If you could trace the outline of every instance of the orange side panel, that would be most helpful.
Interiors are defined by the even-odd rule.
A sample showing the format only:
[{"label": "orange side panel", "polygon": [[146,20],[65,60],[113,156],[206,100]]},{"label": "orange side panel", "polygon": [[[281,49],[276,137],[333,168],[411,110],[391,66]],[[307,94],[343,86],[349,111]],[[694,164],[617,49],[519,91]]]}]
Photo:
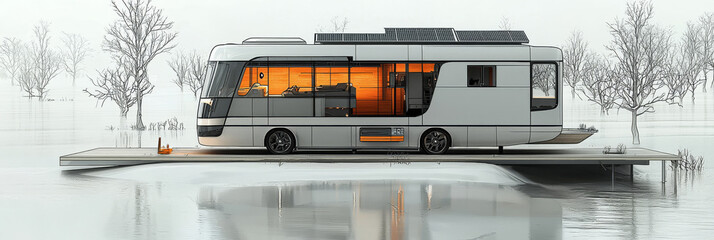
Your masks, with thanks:
[{"label": "orange side panel", "polygon": [[360,141],[363,142],[400,142],[404,141],[404,136],[360,136]]}]

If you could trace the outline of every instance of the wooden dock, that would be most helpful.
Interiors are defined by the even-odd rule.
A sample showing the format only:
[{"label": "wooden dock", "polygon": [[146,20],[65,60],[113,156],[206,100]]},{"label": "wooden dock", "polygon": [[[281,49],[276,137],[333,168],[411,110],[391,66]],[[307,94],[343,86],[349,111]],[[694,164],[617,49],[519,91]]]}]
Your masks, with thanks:
[{"label": "wooden dock", "polygon": [[674,161],[679,160],[677,155],[666,153],[644,148],[635,148],[629,149],[623,154],[604,154],[600,148],[528,149],[508,148],[502,155],[493,150],[450,150],[448,154],[438,155],[430,155],[407,151],[361,152],[354,154],[350,152],[301,152],[285,155],[271,155],[267,151],[203,148],[175,148],[171,154],[166,155],[158,154],[156,148],[96,148],[63,156],[59,160],[59,166],[122,166],[155,163],[184,162],[323,162],[327,163],[346,162],[476,162],[508,165],[567,164],[633,165],[647,165],[652,161]]}]

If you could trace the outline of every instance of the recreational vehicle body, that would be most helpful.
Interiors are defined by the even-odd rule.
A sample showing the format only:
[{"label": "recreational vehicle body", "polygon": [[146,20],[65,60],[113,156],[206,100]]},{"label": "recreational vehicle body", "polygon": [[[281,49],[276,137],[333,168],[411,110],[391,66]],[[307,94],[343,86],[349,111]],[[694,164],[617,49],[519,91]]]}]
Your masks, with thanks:
[{"label": "recreational vehicle body", "polygon": [[250,38],[239,44],[220,44],[212,49],[198,109],[197,131],[199,143],[205,146],[230,147],[264,147],[277,154],[308,149],[419,149],[432,154],[444,153],[450,148],[497,147],[547,141],[559,135],[562,129],[562,51],[555,47],[530,46],[523,31],[461,31],[448,28],[386,28],[384,33],[315,33],[315,44],[308,44],[300,38]]}]

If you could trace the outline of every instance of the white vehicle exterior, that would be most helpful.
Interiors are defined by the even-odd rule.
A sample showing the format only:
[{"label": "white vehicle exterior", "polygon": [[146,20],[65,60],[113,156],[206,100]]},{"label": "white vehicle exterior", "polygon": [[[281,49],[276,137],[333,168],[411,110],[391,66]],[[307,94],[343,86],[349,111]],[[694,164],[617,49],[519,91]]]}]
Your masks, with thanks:
[{"label": "white vehicle exterior", "polygon": [[[521,44],[481,44],[412,42],[408,43],[300,44],[285,42],[257,44],[244,42],[244,44],[224,44],[215,46],[209,57],[209,71],[199,105],[198,127],[199,143],[205,146],[228,147],[266,147],[270,133],[278,129],[291,135],[292,144],[286,153],[296,149],[424,149],[432,138],[425,139],[425,135],[437,130],[446,135],[446,149],[426,152],[443,153],[449,148],[496,147],[547,141],[559,135],[562,129],[562,51],[555,47],[544,47]],[[248,98],[234,93],[242,90],[248,97],[263,84],[254,84],[247,90],[238,87],[245,85],[235,71],[220,75],[220,63],[237,62],[237,70],[243,64],[242,79],[246,79],[248,64],[253,61],[262,63],[254,68],[260,70],[259,76],[277,83],[279,75],[270,71],[270,66],[295,63],[313,71],[298,74],[312,74],[312,84],[306,92],[292,91],[306,97],[293,99],[289,89],[278,95],[269,84],[267,90]],[[367,100],[360,100],[360,93],[373,90],[353,87],[357,85],[359,66],[383,66],[379,90],[391,95],[395,113],[387,116],[360,116],[358,110],[367,109]],[[332,66],[331,74],[343,74],[347,68],[348,84],[317,85],[316,80],[322,76],[318,68],[325,64]],[[210,92],[218,92],[214,86],[221,76],[232,78],[223,82],[237,86],[229,94],[223,93],[221,97],[211,96]],[[434,74],[432,96],[411,97],[410,87],[429,89],[426,75]],[[319,97],[322,89],[342,87],[344,98]],[[421,75],[405,70],[400,79],[399,64],[415,69],[412,64],[421,64]],[[546,69],[546,91],[531,80],[545,72],[536,69]],[[426,72],[426,66],[433,63],[434,71]],[[393,64],[387,81],[386,66]],[[547,108],[540,105],[540,99],[547,99]],[[222,69],[231,69],[228,64]]]}]

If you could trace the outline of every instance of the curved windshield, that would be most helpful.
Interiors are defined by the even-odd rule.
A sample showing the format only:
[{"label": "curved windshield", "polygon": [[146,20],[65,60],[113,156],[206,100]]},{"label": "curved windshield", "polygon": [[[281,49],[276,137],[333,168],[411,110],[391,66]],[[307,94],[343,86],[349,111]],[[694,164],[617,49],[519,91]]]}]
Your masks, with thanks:
[{"label": "curved windshield", "polygon": [[205,98],[210,97],[232,97],[240,78],[244,64],[244,62],[210,62],[207,68],[206,81],[205,79],[201,97]]}]

